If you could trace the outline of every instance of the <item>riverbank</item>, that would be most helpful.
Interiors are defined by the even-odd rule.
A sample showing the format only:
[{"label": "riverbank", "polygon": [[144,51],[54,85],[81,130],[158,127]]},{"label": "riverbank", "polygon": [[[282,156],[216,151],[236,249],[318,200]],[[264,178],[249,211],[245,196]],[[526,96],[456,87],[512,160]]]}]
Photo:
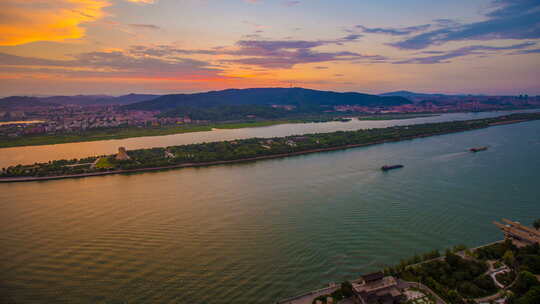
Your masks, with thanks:
[{"label": "riverbank", "polygon": [[[296,147],[307,141],[313,141],[315,145],[321,145],[319,140],[332,140],[342,143],[342,132],[314,135],[313,138],[303,137],[264,139],[252,139],[244,140],[243,143],[234,142],[228,143],[224,142],[220,144],[229,144],[240,145],[239,149],[245,145],[249,150],[256,143],[258,149],[262,149],[268,155],[252,156],[248,153],[242,152],[246,157],[231,159],[206,161],[210,156],[205,154],[201,161],[195,162],[191,161],[183,162],[175,158],[192,159],[197,156],[190,152],[182,150],[182,146],[169,148],[175,150],[176,155],[165,149],[156,149],[134,151],[142,155],[147,159],[149,153],[165,153],[167,156],[151,156],[158,160],[147,164],[167,163],[170,155],[174,155],[173,160],[181,162],[177,164],[163,165],[158,166],[154,165],[145,166],[134,159],[123,168],[121,167],[106,171],[99,171],[85,172],[75,171],[71,174],[52,174],[48,176],[23,175],[29,172],[37,173],[35,168],[53,166],[54,172],[65,172],[71,170],[77,162],[72,164],[67,160],[45,164],[38,164],[25,167],[21,165],[9,168],[2,173],[7,176],[0,178],[0,182],[23,182],[53,180],[69,178],[75,178],[165,170],[182,168],[210,166],[279,158],[315,153],[340,150],[412,139],[485,128],[498,125],[503,122],[508,124],[540,119],[540,114],[515,114],[509,116],[487,119],[458,122],[431,124],[401,127],[401,134],[396,134],[396,128],[387,128],[380,131],[362,131],[366,133],[381,132],[380,138],[352,144],[334,144],[330,143],[331,147],[314,148],[308,144],[304,145],[311,148]],[[280,151],[285,146],[293,151],[284,153],[272,153],[272,147],[267,145],[276,145]],[[211,153],[217,157],[224,157],[215,152],[215,148],[202,145],[206,149],[210,149],[209,152],[197,152],[200,154]],[[11,172],[20,172],[21,176],[14,176]],[[352,130],[350,134],[363,134]],[[255,155],[261,152],[253,151]],[[198,146],[193,144],[191,148]]]},{"label": "riverbank", "polygon": [[351,120],[351,118],[340,119],[349,116],[357,122],[381,122],[395,120],[405,120],[419,118],[425,118],[441,116],[449,113],[417,113],[391,114],[371,115],[356,117],[342,113],[339,114],[297,117],[293,117],[271,120],[257,120],[234,122],[222,122],[198,124],[188,124],[169,126],[144,128],[136,127],[126,127],[92,130],[88,130],[81,133],[77,133],[46,135],[26,135],[18,137],[0,137],[0,149],[7,148],[64,144],[127,139],[133,138],[154,137],[166,136],[202,132],[209,132],[213,130],[229,130],[249,128],[267,127],[286,124],[294,124],[317,123],[336,121],[346,122]]},{"label": "riverbank", "polygon": [[203,124],[190,124],[148,128],[131,127],[119,128],[113,128],[101,130],[94,130],[79,134],[38,135],[34,135],[11,138],[0,138],[0,149],[5,148],[29,146],[51,145],[58,144],[122,139],[142,137],[161,136],[188,133],[211,131],[217,129],[234,129],[264,127],[285,124],[291,124],[317,122],[326,122],[335,120],[330,118],[314,118],[305,117],[307,118],[254,121],[213,123]]},{"label": "riverbank", "polygon": [[[328,286],[320,289],[309,291],[275,302],[277,304],[312,304],[318,296],[330,294],[339,288],[339,284],[333,283],[328,283]],[[433,296],[437,304],[445,304],[446,302],[436,293],[430,288],[419,282],[411,282],[403,281],[404,285],[408,285],[410,287],[415,287],[424,290]],[[503,243],[505,240],[500,240],[465,250],[455,251],[454,253],[465,259],[466,257],[466,251],[473,252],[479,249],[493,246],[494,245]],[[444,261],[445,257],[446,256],[442,255],[437,257],[428,259],[412,264],[405,266],[408,268],[413,268],[436,261]],[[363,278],[355,278],[354,280],[350,280],[351,283],[361,283]]]},{"label": "riverbank", "polygon": [[4,148],[30,146],[51,145],[58,144],[82,142],[122,139],[138,137],[155,136],[160,136],[185,133],[211,131],[213,127],[209,126],[201,126],[194,125],[190,126],[176,126],[165,128],[118,128],[114,129],[90,131],[83,134],[69,134],[47,135],[25,136],[13,138],[5,138],[0,141],[0,149]]},{"label": "riverbank", "polygon": [[[0,178],[0,183],[15,182],[19,182],[42,181],[63,179],[70,178],[76,178],[121,174],[156,171],[184,168],[201,167],[248,162],[269,159],[281,158],[301,155],[314,153],[334,151],[367,146],[391,142],[395,142],[398,140],[384,140],[371,143],[350,145],[338,147],[316,149],[305,151],[271,155],[234,160],[226,161],[220,161],[196,163],[188,163],[177,165],[157,167],[123,170],[118,170],[103,172],[98,172],[78,174],[53,176],[37,177],[24,177]],[[435,134],[405,138],[402,140],[410,140],[415,138],[426,137],[436,135],[442,135],[443,133]]]}]

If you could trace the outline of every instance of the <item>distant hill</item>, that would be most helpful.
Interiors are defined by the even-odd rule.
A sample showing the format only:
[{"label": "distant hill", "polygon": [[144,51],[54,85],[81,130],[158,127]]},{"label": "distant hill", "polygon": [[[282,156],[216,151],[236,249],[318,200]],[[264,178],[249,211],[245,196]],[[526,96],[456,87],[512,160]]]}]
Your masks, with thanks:
[{"label": "distant hill", "polygon": [[433,98],[437,99],[448,98],[465,98],[476,97],[485,98],[489,97],[488,95],[476,94],[452,94],[430,93],[420,93],[403,90],[402,91],[398,91],[379,94],[379,96],[389,97],[390,96],[395,96],[418,100],[419,99],[426,99]]},{"label": "distant hill", "polygon": [[133,94],[134,93],[131,94],[115,97],[113,99],[114,104],[122,105],[126,105],[134,103],[136,103],[144,101],[152,100],[162,96],[163,95],[142,94]]},{"label": "distant hill", "polygon": [[105,95],[86,95],[64,96],[37,97],[21,96],[13,96],[0,99],[0,109],[11,109],[27,107],[52,106],[65,105],[126,105],[143,101],[154,99],[162,95],[138,94],[129,94],[127,95],[119,96],[117,97]]},{"label": "distant hill", "polygon": [[424,98],[440,98],[450,96],[462,96],[460,95],[455,95],[435,94],[423,93],[419,93],[408,91],[394,91],[396,92],[391,92],[380,94],[379,95],[379,96],[390,97],[394,96],[395,97],[402,97],[410,99],[413,98],[413,99]]},{"label": "distant hill", "polygon": [[46,101],[42,101],[41,98],[36,97],[18,96],[12,96],[0,99],[0,109],[5,110],[15,109],[21,107],[29,107],[48,106],[59,105],[54,103]]},{"label": "distant hill", "polygon": [[300,107],[315,107],[341,105],[382,106],[392,106],[412,103],[407,99],[399,96],[381,96],[351,92],[343,93],[328,91],[323,91],[299,88],[254,88],[250,89],[231,89],[220,91],[213,91],[204,93],[186,94],[179,94],[165,95],[155,99],[131,104],[125,107],[126,109],[149,110],[170,110],[181,107],[199,108],[206,107],[233,106],[256,105],[264,106],[275,105],[294,105]]},{"label": "distant hill", "polygon": [[105,95],[87,95],[65,96],[59,96],[45,97],[40,99],[45,102],[49,102],[66,105],[70,104],[77,105],[90,105],[94,104],[99,105],[125,105],[138,102],[154,99],[161,96],[160,95],[140,94],[130,94],[126,95],[116,97]]}]

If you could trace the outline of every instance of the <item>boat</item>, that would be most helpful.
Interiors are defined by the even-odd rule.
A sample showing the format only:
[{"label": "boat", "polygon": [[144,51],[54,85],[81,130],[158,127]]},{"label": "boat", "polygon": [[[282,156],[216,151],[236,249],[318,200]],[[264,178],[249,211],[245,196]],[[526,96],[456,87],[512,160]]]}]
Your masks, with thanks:
[{"label": "boat", "polygon": [[387,171],[395,169],[403,168],[404,166],[400,164],[396,164],[398,165],[385,165],[381,167],[382,172],[383,171]]},{"label": "boat", "polygon": [[484,147],[478,147],[470,148],[469,150],[470,152],[474,152],[474,153],[487,150],[489,148],[486,146],[482,146]]}]

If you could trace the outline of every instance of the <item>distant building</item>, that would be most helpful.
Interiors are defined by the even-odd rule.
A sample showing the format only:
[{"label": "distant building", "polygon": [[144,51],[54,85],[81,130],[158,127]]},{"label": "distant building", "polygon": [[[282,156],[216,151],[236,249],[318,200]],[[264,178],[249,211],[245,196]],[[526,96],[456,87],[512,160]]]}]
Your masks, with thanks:
[{"label": "distant building", "polygon": [[402,303],[405,298],[401,290],[397,281],[394,277],[390,276],[385,277],[381,271],[363,276],[361,283],[353,283],[353,298],[356,304],[395,304]]},{"label": "distant building", "polygon": [[127,155],[126,149],[123,147],[119,147],[118,152],[115,158],[117,160],[128,160],[130,159],[129,155]]},{"label": "distant building", "polygon": [[169,151],[167,150],[165,150],[164,153],[166,158],[175,158],[175,155]]}]

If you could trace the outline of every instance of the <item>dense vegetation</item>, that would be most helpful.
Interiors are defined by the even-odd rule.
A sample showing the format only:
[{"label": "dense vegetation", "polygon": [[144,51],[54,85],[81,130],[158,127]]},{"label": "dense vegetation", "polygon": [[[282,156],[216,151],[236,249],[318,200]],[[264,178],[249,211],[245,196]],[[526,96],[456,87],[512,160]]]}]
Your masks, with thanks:
[{"label": "dense vegetation", "polygon": [[[497,276],[497,280],[507,287],[505,291],[500,292],[500,295],[507,298],[508,304],[540,304],[540,283],[537,278],[540,273],[540,246],[537,244],[521,248],[514,246],[510,240],[479,248],[472,252],[457,247],[452,250],[447,250],[443,257],[439,257],[437,251],[403,261],[398,265],[385,269],[386,273],[396,275],[405,280],[420,282],[426,285],[449,303],[461,304],[468,303],[475,303],[471,300],[493,295],[500,291],[496,286],[493,281],[487,274],[487,261],[495,261],[494,267],[498,268],[504,264],[510,268],[510,272],[502,273]],[[466,258],[456,254],[457,250],[462,252]],[[431,260],[421,263],[431,257]]]},{"label": "dense vegetation", "polygon": [[125,106],[126,109],[145,110],[171,110],[180,107],[205,107],[251,105],[292,105],[305,108],[340,105],[383,106],[393,106],[411,103],[407,98],[393,96],[391,97],[383,97],[375,95],[356,93],[351,92],[347,93],[342,93],[327,91],[322,91],[299,88],[256,88],[254,89],[233,89],[192,94],[179,94],[167,95],[151,100]]},{"label": "dense vegetation", "polygon": [[[428,252],[421,255],[417,254],[409,258],[402,259],[399,264],[389,267],[385,268],[383,272],[390,274],[396,274],[401,272],[405,270],[410,266],[442,257],[441,253],[437,249],[432,251]],[[467,246],[461,245],[457,245],[449,250],[454,253],[456,252],[465,250]]]},{"label": "dense vegetation", "polygon": [[420,282],[428,286],[439,295],[451,303],[465,303],[464,298],[477,298],[487,296],[497,292],[497,288],[491,278],[484,273],[489,269],[486,263],[465,259],[454,253],[447,251],[443,259],[434,260],[417,266],[407,268],[398,275],[406,280]]},{"label": "dense vegetation", "polygon": [[516,281],[511,289],[512,293],[507,302],[507,304],[536,304],[540,303],[540,283],[535,275],[527,271],[523,271],[519,273]]},{"label": "dense vegetation", "polygon": [[[507,252],[503,255],[503,259],[509,255],[508,252],[512,252],[512,259],[506,262],[514,263],[510,265],[518,274],[516,280],[510,288],[511,294],[508,300],[507,304],[536,304],[540,303],[540,283],[537,277],[540,273],[540,246],[537,244],[521,248],[517,248],[513,246],[506,246]],[[502,251],[499,247],[498,252]]]},{"label": "dense vegetation", "polygon": [[268,106],[250,105],[244,105],[242,106],[215,106],[206,108],[186,106],[177,108],[166,112],[160,115],[164,117],[189,117],[194,120],[218,121],[237,120],[242,120],[249,116],[268,119],[275,119],[284,116],[288,112],[285,110]]},{"label": "dense vegetation", "polygon": [[144,149],[128,151],[131,160],[117,161],[113,156],[106,156],[108,167],[92,165],[89,159],[81,160],[66,160],[30,165],[20,165],[2,169],[0,177],[37,177],[99,172],[103,171],[151,168],[205,163],[220,161],[235,161],[247,159],[289,155],[295,153],[303,153],[314,152],[326,149],[339,149],[354,146],[416,138],[420,136],[426,136],[477,129],[487,127],[492,123],[498,123],[517,120],[540,119],[540,113],[526,113],[486,119],[425,124],[352,131],[341,131],[330,133],[312,134],[301,136],[291,136],[279,138],[269,138],[265,139],[255,138],[241,140],[194,144],[161,148]]},{"label": "dense vegetation", "polygon": [[[166,111],[158,116],[163,117],[189,117],[194,120],[201,121],[242,121],[248,119],[289,119],[293,118],[300,119],[310,115],[323,115],[330,116],[330,114],[324,112],[325,108],[303,106],[287,109],[265,105],[218,105],[209,107],[184,106],[180,106],[172,110]],[[342,115],[342,113],[334,113],[334,115]]]}]

